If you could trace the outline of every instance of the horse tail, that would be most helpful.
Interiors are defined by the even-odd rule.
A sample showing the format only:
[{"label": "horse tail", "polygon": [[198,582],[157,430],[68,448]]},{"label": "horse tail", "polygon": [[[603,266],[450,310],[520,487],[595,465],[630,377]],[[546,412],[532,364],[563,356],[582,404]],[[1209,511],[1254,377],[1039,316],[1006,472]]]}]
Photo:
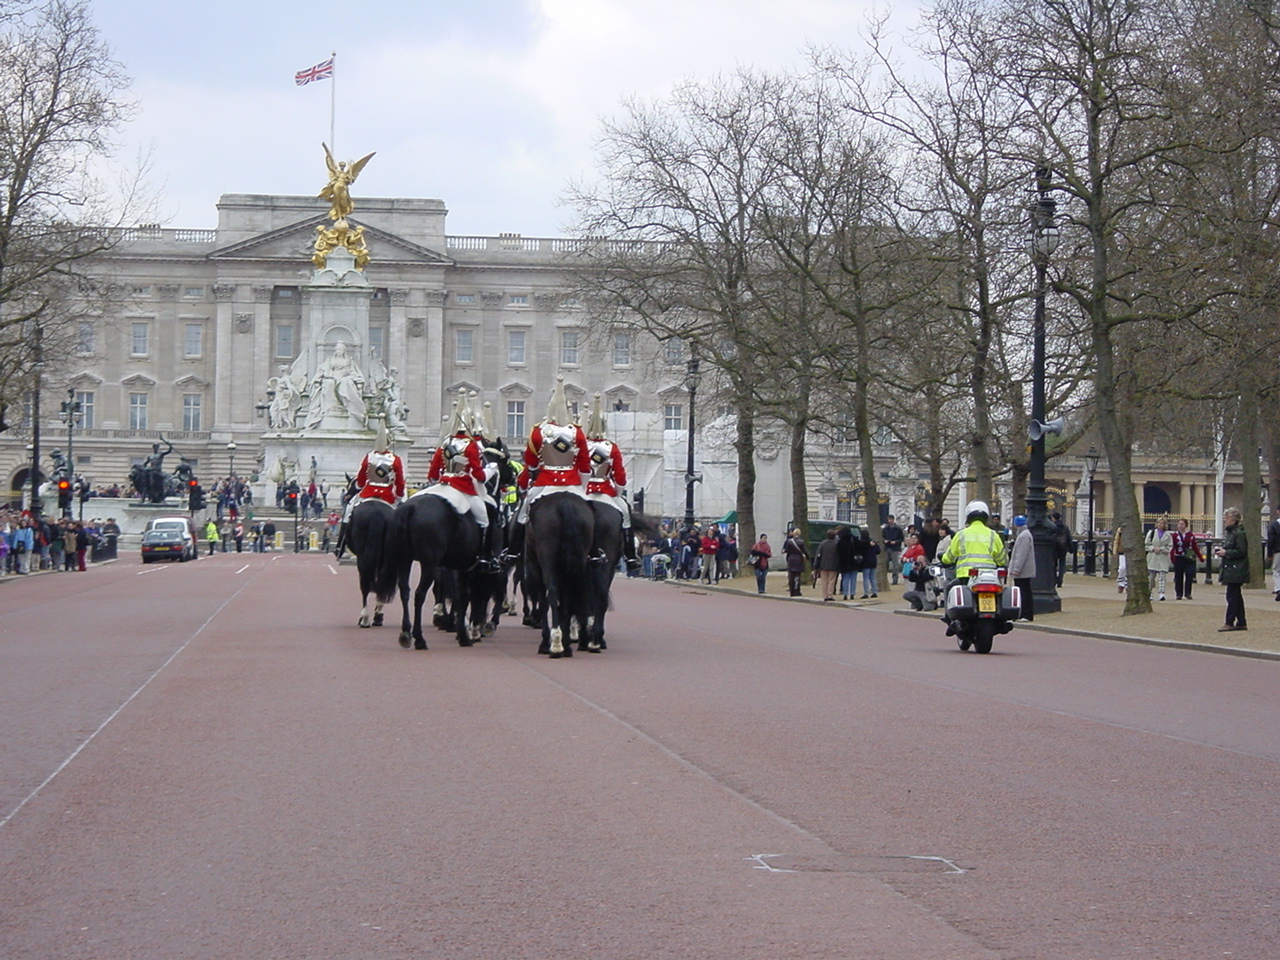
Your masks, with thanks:
[{"label": "horse tail", "polygon": [[656,539],[659,535],[661,531],[659,522],[654,518],[638,511],[632,510],[631,515],[631,524],[633,533],[643,533],[651,537]]},{"label": "horse tail", "polygon": [[395,508],[385,522],[381,533],[382,541],[376,554],[378,559],[374,579],[374,591],[380,601],[386,603],[394,599],[401,571],[411,560],[409,553],[409,521],[415,504],[406,501]]},{"label": "horse tail", "polygon": [[560,537],[557,547],[559,572],[559,587],[564,603],[569,610],[584,612],[593,598],[593,580],[586,557],[593,541],[592,533],[586,529],[583,523],[583,512],[578,507],[578,502],[567,496],[561,496],[559,505]]}]

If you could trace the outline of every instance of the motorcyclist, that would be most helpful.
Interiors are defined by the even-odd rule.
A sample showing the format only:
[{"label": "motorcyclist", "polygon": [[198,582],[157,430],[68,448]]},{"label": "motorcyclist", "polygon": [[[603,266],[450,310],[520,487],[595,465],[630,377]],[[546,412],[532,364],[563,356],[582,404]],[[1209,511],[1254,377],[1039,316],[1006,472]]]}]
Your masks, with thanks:
[{"label": "motorcyclist", "polygon": [[[990,518],[990,509],[984,501],[973,500],[965,508],[965,527],[952,537],[951,542],[938,561],[944,566],[954,568],[957,575],[946,585],[949,592],[951,585],[968,582],[970,569],[1000,569],[1007,565],[1007,553],[1002,536],[988,525]],[[955,635],[957,626],[945,613],[943,618],[948,624],[947,636]]]}]

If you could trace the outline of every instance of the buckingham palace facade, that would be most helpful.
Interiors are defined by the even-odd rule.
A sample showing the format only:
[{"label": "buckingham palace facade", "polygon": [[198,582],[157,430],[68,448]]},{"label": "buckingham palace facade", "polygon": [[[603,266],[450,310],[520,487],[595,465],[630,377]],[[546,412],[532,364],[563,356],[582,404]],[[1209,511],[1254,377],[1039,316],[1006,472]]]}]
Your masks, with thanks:
[{"label": "buckingham palace facade", "polygon": [[[42,379],[41,470],[50,472],[49,450],[66,447],[67,424],[57,416],[61,399],[79,399],[82,420],[73,435],[74,470],[96,488],[125,483],[131,465],[140,462],[163,435],[205,483],[235,472],[243,477],[263,471],[261,439],[269,424],[269,384],[306,350],[309,281],[317,225],[325,222],[326,202],[309,196],[223,195],[216,230],[134,227],[91,268],[119,293],[108,307],[86,301],[78,311],[72,355],[47,367]],[[577,240],[524,238],[516,234],[482,237],[446,235],[446,207],[440,200],[361,198],[351,222],[362,226],[371,261],[364,270],[371,289],[365,349],[398,378],[407,410],[408,468],[420,484],[453,399],[462,388],[490,403],[494,427],[517,452],[544,411],[558,375],[563,375],[571,405],[590,404],[598,391],[610,412],[625,414],[629,434],[654,506],[661,502],[663,448],[683,425],[684,361],[660,356],[657,345],[629,332],[600,332],[567,290]],[[11,501],[30,472],[30,408],[0,439],[0,470]]]}]

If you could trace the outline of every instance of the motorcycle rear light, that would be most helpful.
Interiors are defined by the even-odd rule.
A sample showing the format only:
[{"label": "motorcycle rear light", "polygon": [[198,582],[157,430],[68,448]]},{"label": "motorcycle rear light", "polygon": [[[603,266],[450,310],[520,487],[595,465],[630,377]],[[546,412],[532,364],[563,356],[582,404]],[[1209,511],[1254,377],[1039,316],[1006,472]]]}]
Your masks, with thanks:
[{"label": "motorcycle rear light", "polygon": [[997,583],[979,583],[971,586],[971,591],[975,593],[999,593],[1003,592],[1003,587]]},{"label": "motorcycle rear light", "polygon": [[1002,580],[1006,579],[1007,573],[1007,569],[1003,568],[998,568],[997,573],[998,577]]}]

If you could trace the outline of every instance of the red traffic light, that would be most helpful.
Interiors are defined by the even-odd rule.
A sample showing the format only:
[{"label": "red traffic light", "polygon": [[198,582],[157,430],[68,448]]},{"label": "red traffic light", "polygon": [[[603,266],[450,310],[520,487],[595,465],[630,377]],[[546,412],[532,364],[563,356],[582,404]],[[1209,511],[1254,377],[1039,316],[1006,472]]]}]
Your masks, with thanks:
[{"label": "red traffic light", "polygon": [[64,491],[70,489],[70,481],[63,479],[58,482],[58,489]]},{"label": "red traffic light", "polygon": [[198,480],[193,479],[188,482],[190,487],[194,488],[198,486]]}]

